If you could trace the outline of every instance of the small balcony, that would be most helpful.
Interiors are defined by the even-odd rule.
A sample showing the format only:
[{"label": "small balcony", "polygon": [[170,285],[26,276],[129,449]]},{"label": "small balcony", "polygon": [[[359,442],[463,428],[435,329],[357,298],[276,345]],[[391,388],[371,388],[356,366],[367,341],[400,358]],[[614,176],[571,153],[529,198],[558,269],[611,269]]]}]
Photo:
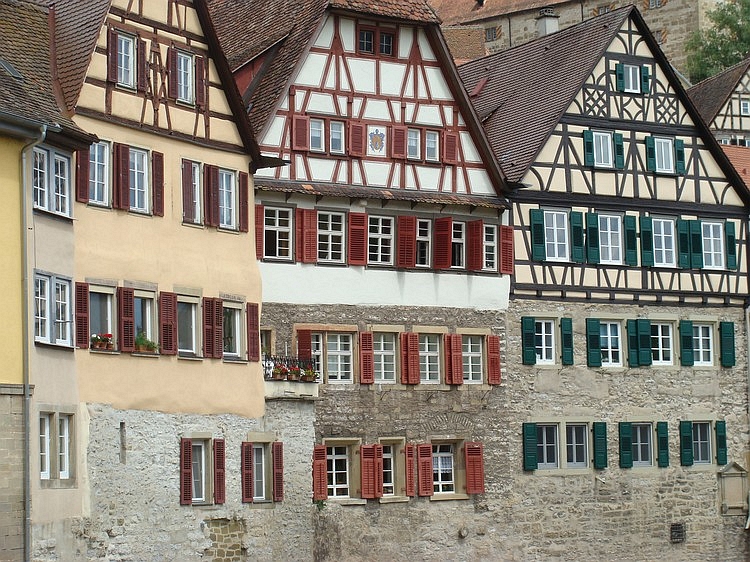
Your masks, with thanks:
[{"label": "small balcony", "polygon": [[265,399],[314,399],[318,397],[318,383],[321,378],[315,367],[312,358],[302,358],[291,356],[272,355],[264,354],[262,362],[265,382]]}]

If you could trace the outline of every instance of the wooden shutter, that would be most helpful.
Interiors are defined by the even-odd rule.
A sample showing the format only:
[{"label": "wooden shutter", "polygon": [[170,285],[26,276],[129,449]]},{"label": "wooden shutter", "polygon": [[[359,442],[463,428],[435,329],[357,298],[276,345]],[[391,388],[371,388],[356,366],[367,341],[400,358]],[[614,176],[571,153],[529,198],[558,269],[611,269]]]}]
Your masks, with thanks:
[{"label": "wooden shutter", "polygon": [[680,175],[684,175],[686,171],[686,158],[684,145],[684,141],[680,139],[674,139],[675,163],[675,169],[676,173]]},{"label": "wooden shutter", "polygon": [[600,248],[599,225],[599,218],[597,213],[586,213],[586,261],[589,263],[596,264],[600,263]]},{"label": "wooden shutter", "polygon": [[90,344],[89,319],[89,283],[75,282],[75,333],[76,347],[84,349],[88,348]]},{"label": "wooden shutter", "polygon": [[254,474],[253,442],[241,442],[241,501],[244,503],[252,503],[254,496]]},{"label": "wooden shutter", "polygon": [[414,470],[415,466],[415,455],[416,457],[415,446],[412,444],[406,444],[404,447],[405,485],[405,495],[408,497],[415,497],[415,490],[416,487]]},{"label": "wooden shutter", "polygon": [[647,216],[640,216],[640,223],[641,255],[641,265],[645,267],[654,267],[653,237],[652,218]]},{"label": "wooden shutter", "polygon": [[623,217],[624,240],[625,258],[625,264],[631,266],[637,266],[638,262],[637,234],[636,219],[633,215],[627,215]]},{"label": "wooden shutter", "polygon": [[148,60],[148,53],[145,40],[138,39],[137,44],[137,67],[136,71],[137,77],[137,81],[136,88],[139,93],[145,93],[148,88],[148,73],[149,69]]},{"label": "wooden shutter", "polygon": [[348,227],[349,231],[348,244],[348,263],[351,265],[367,265],[367,214],[363,213],[349,213],[348,218]]},{"label": "wooden shutter", "polygon": [[537,261],[544,261],[546,257],[545,230],[544,225],[544,212],[540,209],[532,209],[530,212],[530,226],[532,250],[532,260]]},{"label": "wooden shutter", "polygon": [[168,97],[175,100],[178,96],[178,79],[177,56],[177,49],[173,47],[169,47],[167,53],[168,81]]},{"label": "wooden shutter", "polygon": [[647,366],[652,364],[651,331],[651,324],[650,320],[640,318],[636,320],[638,337],[638,345],[639,357],[638,361],[640,366]]},{"label": "wooden shutter", "polygon": [[664,468],[669,466],[669,450],[668,427],[667,422],[656,422],[657,450],[657,466]]},{"label": "wooden shutter", "polygon": [[606,422],[593,422],[592,427],[593,434],[594,458],[594,469],[603,469],[607,467],[607,426]]},{"label": "wooden shutter", "polygon": [[656,171],[656,161],[655,142],[654,137],[650,136],[645,137],[646,153],[646,158],[647,170],[652,172]]},{"label": "wooden shutter", "polygon": [[446,384],[460,385],[464,383],[463,374],[462,334],[445,334],[444,337],[446,376]]},{"label": "wooden shutter", "polygon": [[650,89],[650,70],[648,66],[644,65],[640,67],[641,73],[641,94],[648,94]]},{"label": "wooden shutter", "polygon": [[295,211],[295,233],[296,243],[295,245],[296,261],[304,263],[317,263],[317,210],[313,209],[303,209],[297,208]]},{"label": "wooden shutter", "polygon": [[677,255],[677,263],[680,268],[690,268],[690,225],[688,220],[678,219],[676,222],[678,248]]},{"label": "wooden shutter", "polygon": [[522,423],[522,430],[523,454],[523,471],[532,471],[538,469],[537,434],[537,428],[535,423]]},{"label": "wooden shutter", "polygon": [[366,150],[366,133],[365,124],[350,122],[349,127],[349,154],[353,157],[364,157]]},{"label": "wooden shutter", "polygon": [[203,339],[203,358],[210,358],[214,356],[214,339],[213,335],[214,329],[214,313],[215,303],[213,298],[205,297],[202,299]]},{"label": "wooden shutter", "polygon": [[584,240],[583,213],[576,211],[571,211],[569,215],[571,234],[571,258],[574,263],[584,263],[586,255],[585,251]]},{"label": "wooden shutter", "polygon": [[486,339],[487,343],[488,379],[488,384],[493,385],[497,385],[501,384],[501,373],[500,350],[500,341],[498,335],[489,335]]},{"label": "wooden shutter", "polygon": [[214,299],[215,304],[214,309],[214,325],[213,329],[214,337],[214,358],[222,359],[223,355],[223,301],[219,297]]},{"label": "wooden shutter", "polygon": [[620,133],[613,133],[613,138],[615,161],[615,169],[621,170],[625,168],[625,163],[624,146],[623,135]]},{"label": "wooden shutter", "polygon": [[452,217],[441,217],[434,220],[434,248],[433,265],[434,269],[450,269],[452,262]]},{"label": "wooden shutter", "polygon": [[255,239],[256,259],[262,260],[264,256],[264,209],[263,205],[255,204]]},{"label": "wooden shutter", "polygon": [[737,270],[737,252],[736,245],[735,224],[728,220],[725,224],[725,234],[726,256],[726,268],[730,270]]},{"label": "wooden shutter", "polygon": [[593,318],[586,318],[586,325],[587,359],[587,365],[590,367],[601,367],[602,363],[602,358],[600,332],[600,320]]},{"label": "wooden shutter", "polygon": [[204,108],[206,104],[206,66],[204,57],[196,55],[194,58],[195,64],[195,104],[200,108]]},{"label": "wooden shutter", "polygon": [[536,354],[536,344],[535,340],[536,336],[536,322],[534,317],[522,317],[522,363],[525,365],[532,365],[536,364],[537,355]]},{"label": "wooden shutter", "polygon": [[640,357],[639,350],[639,343],[637,325],[637,321],[633,319],[629,319],[626,324],[627,328],[628,348],[628,363],[630,367],[635,367],[640,366],[639,357]]},{"label": "wooden shutter", "polygon": [[573,335],[572,322],[572,318],[560,318],[561,340],[561,346],[562,354],[561,361],[563,365],[574,365],[574,359]]},{"label": "wooden shutter", "polygon": [[260,361],[260,326],[259,303],[246,303],[247,339],[248,361]]},{"label": "wooden shutter", "polygon": [[405,159],[407,156],[407,128],[399,126],[392,127],[391,154],[392,158]]},{"label": "wooden shutter", "polygon": [[384,496],[383,489],[383,446],[380,444],[374,444],[375,454],[375,497],[380,498]]},{"label": "wooden shutter", "polygon": [[219,167],[206,164],[204,167],[204,221],[207,226],[219,226]]},{"label": "wooden shutter", "polygon": [[177,296],[175,293],[162,291],[159,295],[159,322],[160,326],[159,333],[160,353],[166,355],[176,355],[178,351],[177,316]]},{"label": "wooden shutter", "polygon": [[193,162],[189,160],[183,159],[181,165],[181,183],[182,193],[183,215],[183,222],[195,223],[196,213],[195,203],[193,199],[193,177],[192,173],[193,167]]},{"label": "wooden shutter", "polygon": [[374,357],[373,336],[373,332],[360,332],[359,337],[360,365],[360,384],[374,384]]},{"label": "wooden shutter", "polygon": [[484,222],[481,220],[467,222],[467,269],[470,271],[482,271],[484,264]]},{"label": "wooden shutter", "polygon": [[132,288],[118,287],[117,291],[118,311],[119,349],[123,352],[132,352],[135,348],[135,321],[134,298],[134,291]]},{"label": "wooden shutter", "polygon": [[686,320],[680,320],[679,325],[680,351],[681,366],[694,366],[694,350],[693,329],[693,325],[692,321]]},{"label": "wooden shutter", "polygon": [[311,330],[297,330],[297,354],[300,359],[309,360],[312,358],[312,345]]},{"label": "wooden shutter", "polygon": [[412,332],[400,333],[401,382],[403,384],[420,384],[419,348],[419,334]]},{"label": "wooden shutter", "polygon": [[618,424],[619,428],[619,464],[620,468],[632,468],[633,464],[632,441],[632,424],[629,422],[621,422]]},{"label": "wooden shutter", "polygon": [[245,172],[239,172],[238,176],[239,202],[239,232],[249,232],[249,175]]},{"label": "wooden shutter", "polygon": [[721,420],[715,422],[716,444],[716,457],[718,465],[727,465],[727,445],[726,422]]},{"label": "wooden shutter", "polygon": [[130,207],[129,152],[129,146],[118,143],[113,143],[114,164],[113,175],[113,208],[128,210]]},{"label": "wooden shutter", "polygon": [[443,135],[443,159],[445,164],[454,165],[458,163],[458,149],[459,139],[456,133],[445,132]]},{"label": "wooden shutter", "polygon": [[118,33],[112,28],[108,28],[107,36],[108,40],[107,45],[107,81],[113,83],[117,83],[117,67]]},{"label": "wooden shutter", "polygon": [[397,219],[397,241],[396,266],[400,268],[414,268],[416,265],[416,242],[417,220],[415,216],[401,215]]},{"label": "wooden shutter", "polygon": [[511,275],[514,273],[514,227],[506,225],[500,225],[500,273]]},{"label": "wooden shutter", "polygon": [[464,446],[466,481],[466,494],[482,494],[485,492],[484,479],[483,444],[478,442],[467,442]]},{"label": "wooden shutter", "polygon": [[281,502],[284,498],[284,465],[283,442],[276,441],[272,443],[271,447],[272,453],[272,473],[273,489],[272,493],[274,502]]},{"label": "wooden shutter", "polygon": [[695,269],[699,269],[703,267],[703,243],[702,224],[700,220],[689,220],[690,240],[690,266]]},{"label": "wooden shutter", "polygon": [[418,496],[431,496],[434,494],[433,479],[432,444],[416,444],[417,454],[418,484]]},{"label": "wooden shutter", "polygon": [[720,344],[720,362],[723,367],[735,367],[735,348],[734,327],[734,323],[730,322],[719,322]]},{"label": "wooden shutter", "polygon": [[591,167],[595,166],[594,151],[593,132],[590,130],[583,130],[584,152],[584,166]]},{"label": "wooden shutter", "polygon": [[214,464],[213,468],[214,476],[214,504],[224,504],[226,495],[225,476],[225,439],[213,439],[213,460]]},{"label": "wooden shutter", "polygon": [[152,206],[153,216],[164,216],[164,156],[161,152],[152,151],[152,195],[153,199]]},{"label": "wooden shutter", "polygon": [[361,497],[365,499],[372,499],[376,498],[376,458],[375,445],[360,445],[360,471]]},{"label": "wooden shutter", "polygon": [[292,126],[293,130],[292,135],[292,149],[304,151],[309,150],[309,117],[301,115],[294,115],[292,118]]},{"label": "wooden shutter", "polygon": [[683,466],[692,466],[694,463],[692,429],[693,423],[688,420],[681,420],[679,425],[680,439],[680,464]]},{"label": "wooden shutter", "polygon": [[621,63],[617,63],[615,69],[615,84],[616,90],[621,92],[624,91],[624,65]]},{"label": "wooden shutter", "polygon": [[313,500],[315,501],[327,499],[327,457],[325,445],[315,445],[313,452],[312,470],[313,484]]},{"label": "wooden shutter", "polygon": [[192,505],[192,439],[182,438],[180,445],[180,505]]},{"label": "wooden shutter", "polygon": [[89,199],[89,183],[90,153],[88,148],[76,151],[75,155],[76,163],[76,201],[83,203],[88,203]]}]

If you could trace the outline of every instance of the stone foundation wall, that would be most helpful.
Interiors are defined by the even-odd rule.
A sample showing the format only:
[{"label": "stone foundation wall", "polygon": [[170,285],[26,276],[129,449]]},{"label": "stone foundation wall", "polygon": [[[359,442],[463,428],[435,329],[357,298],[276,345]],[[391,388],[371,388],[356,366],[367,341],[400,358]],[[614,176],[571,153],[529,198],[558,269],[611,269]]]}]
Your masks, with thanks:
[{"label": "stone foundation wall", "polygon": [[23,474],[24,463],[23,398],[21,386],[5,385],[0,390],[0,473],[2,477],[0,481],[0,561],[23,561],[24,551],[24,536],[23,532],[24,518]]}]

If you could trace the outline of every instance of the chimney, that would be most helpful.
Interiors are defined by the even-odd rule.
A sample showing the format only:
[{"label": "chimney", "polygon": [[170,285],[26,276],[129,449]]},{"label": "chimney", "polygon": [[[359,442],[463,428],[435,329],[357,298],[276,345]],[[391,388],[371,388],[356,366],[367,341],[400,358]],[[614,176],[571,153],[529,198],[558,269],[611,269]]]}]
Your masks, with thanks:
[{"label": "chimney", "polygon": [[536,17],[538,37],[541,37],[559,31],[559,16],[555,13],[554,8],[548,7],[540,10],[537,19]]}]

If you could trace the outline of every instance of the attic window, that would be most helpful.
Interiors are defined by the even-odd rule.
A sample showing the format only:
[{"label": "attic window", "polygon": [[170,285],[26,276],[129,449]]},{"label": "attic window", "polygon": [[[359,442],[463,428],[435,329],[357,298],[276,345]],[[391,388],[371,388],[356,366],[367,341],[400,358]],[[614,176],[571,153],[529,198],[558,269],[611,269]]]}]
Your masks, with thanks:
[{"label": "attic window", "polygon": [[0,57],[0,67],[8,73],[12,77],[18,80],[23,80],[23,76],[8,62]]}]

